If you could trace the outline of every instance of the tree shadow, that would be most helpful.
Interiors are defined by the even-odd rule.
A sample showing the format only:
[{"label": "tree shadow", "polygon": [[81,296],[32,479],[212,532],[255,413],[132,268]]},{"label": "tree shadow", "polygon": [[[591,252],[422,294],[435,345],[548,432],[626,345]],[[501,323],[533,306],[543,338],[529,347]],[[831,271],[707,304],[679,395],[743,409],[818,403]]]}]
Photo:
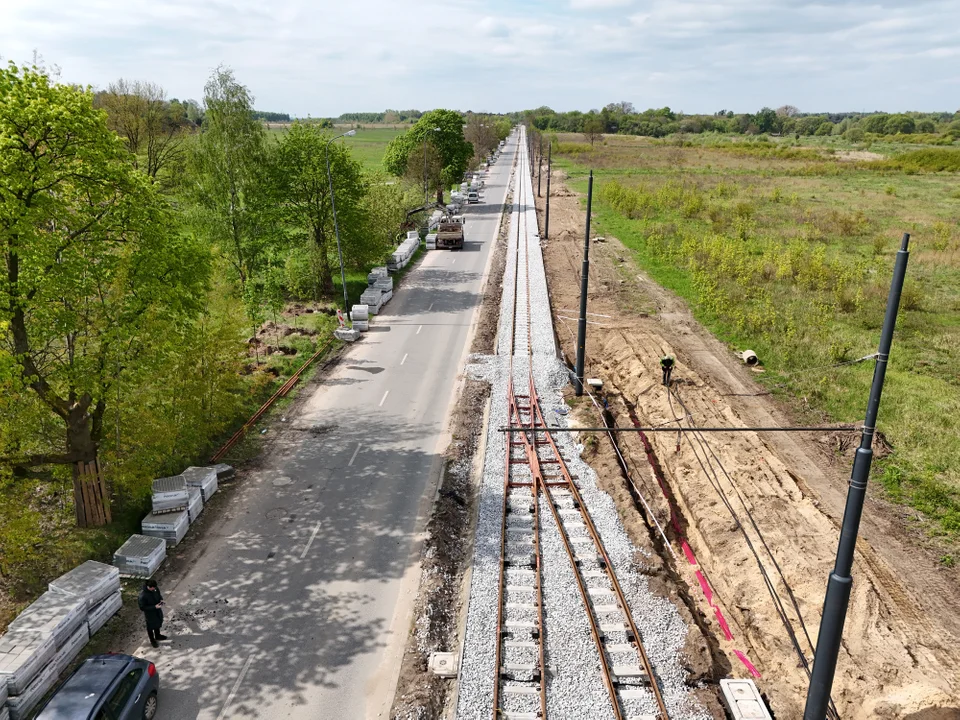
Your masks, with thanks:
[{"label": "tree shadow", "polygon": [[185,575],[164,587],[171,641],[157,650],[141,646],[138,651],[156,662],[164,680],[159,720],[218,716],[235,687],[226,717],[262,717],[264,708],[282,709],[290,717],[347,717],[317,705],[325,688],[343,708],[363,707],[368,689],[351,681],[354,676],[374,677],[387,644],[402,576],[417,563],[416,518],[430,478],[441,458],[432,451],[441,422],[417,426],[387,413],[314,413],[303,422],[319,422],[329,429],[321,438],[286,432],[262,470],[238,474],[238,487],[214,524],[208,518],[206,536],[192,546]]}]

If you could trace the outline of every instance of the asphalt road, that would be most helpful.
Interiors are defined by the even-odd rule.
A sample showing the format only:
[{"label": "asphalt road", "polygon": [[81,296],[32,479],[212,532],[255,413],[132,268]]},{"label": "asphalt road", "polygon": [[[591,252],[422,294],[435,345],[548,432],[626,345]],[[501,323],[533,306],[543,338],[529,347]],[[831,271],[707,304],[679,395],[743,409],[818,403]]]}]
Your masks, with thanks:
[{"label": "asphalt road", "polygon": [[446,446],[445,424],[476,312],[516,148],[513,140],[487,176],[483,203],[468,209],[464,250],[428,252],[360,342],[351,347],[335,371],[316,388],[299,417],[289,417],[264,469],[246,477],[219,517],[206,520],[205,548],[188,571],[163,589],[170,619],[165,631],[174,638],[155,651],[147,642],[127,650],[155,661],[161,674],[160,720],[263,718],[290,720],[346,720],[387,717],[412,616],[421,533]]}]

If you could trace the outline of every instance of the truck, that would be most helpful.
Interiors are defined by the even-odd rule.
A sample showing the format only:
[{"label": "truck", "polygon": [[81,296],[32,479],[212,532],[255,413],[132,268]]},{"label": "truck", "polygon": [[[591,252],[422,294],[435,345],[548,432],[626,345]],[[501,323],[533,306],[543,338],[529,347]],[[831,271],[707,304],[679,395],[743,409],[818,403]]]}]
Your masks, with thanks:
[{"label": "truck", "polygon": [[464,219],[462,216],[444,215],[441,219],[437,229],[436,245],[437,249],[462,249],[464,242]]}]

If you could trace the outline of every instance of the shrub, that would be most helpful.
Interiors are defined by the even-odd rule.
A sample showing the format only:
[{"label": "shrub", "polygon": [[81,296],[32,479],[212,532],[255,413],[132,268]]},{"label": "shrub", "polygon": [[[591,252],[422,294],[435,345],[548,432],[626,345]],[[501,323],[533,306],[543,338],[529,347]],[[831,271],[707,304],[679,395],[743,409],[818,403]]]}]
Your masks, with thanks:
[{"label": "shrub", "polygon": [[861,142],[864,140],[865,134],[864,130],[859,127],[850,127],[844,134],[844,138],[852,142]]},{"label": "shrub", "polygon": [[960,149],[936,148],[926,148],[902,153],[887,161],[872,163],[866,167],[873,166],[883,170],[898,169],[907,172],[960,172]]},{"label": "shrub", "polygon": [[921,289],[916,282],[908,279],[905,283],[902,291],[900,305],[901,309],[905,311],[919,311],[923,309],[925,297]]},{"label": "shrub", "polygon": [[833,123],[826,121],[819,125],[815,132],[815,136],[830,136],[833,132]]}]

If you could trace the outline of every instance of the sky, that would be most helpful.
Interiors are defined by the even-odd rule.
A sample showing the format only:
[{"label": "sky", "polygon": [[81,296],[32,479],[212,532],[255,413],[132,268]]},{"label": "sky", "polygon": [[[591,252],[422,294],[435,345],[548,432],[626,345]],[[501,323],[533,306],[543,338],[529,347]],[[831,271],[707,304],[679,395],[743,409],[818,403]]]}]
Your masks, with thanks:
[{"label": "sky", "polygon": [[598,109],[611,102],[630,101],[639,109],[667,106],[686,113],[749,112],[790,103],[804,112],[879,111],[957,111],[960,99],[960,2],[947,0],[529,0],[0,0],[0,56],[5,61],[30,62],[36,50],[48,67],[58,66],[61,81],[102,87],[119,78],[158,82],[171,97],[202,100],[204,83],[217,65],[228,65],[255,96],[257,109],[317,117],[336,116],[345,112],[443,108],[504,113],[546,105],[560,111]]}]

